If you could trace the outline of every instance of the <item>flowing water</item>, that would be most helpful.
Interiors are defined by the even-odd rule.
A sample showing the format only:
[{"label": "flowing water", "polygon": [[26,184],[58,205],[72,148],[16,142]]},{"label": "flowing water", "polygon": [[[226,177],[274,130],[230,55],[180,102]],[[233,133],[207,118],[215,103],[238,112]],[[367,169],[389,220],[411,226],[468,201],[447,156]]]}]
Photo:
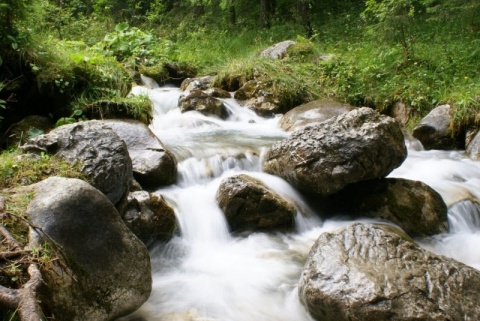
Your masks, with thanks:
[{"label": "flowing water", "polygon": [[[158,244],[151,249],[153,276],[153,290],[150,298],[137,312],[122,320],[169,321],[305,321],[312,320],[299,301],[297,294],[297,284],[310,248],[321,233],[332,231],[353,222],[339,219],[321,221],[290,185],[281,179],[261,172],[262,154],[269,145],[289,135],[277,128],[278,118],[265,119],[238,105],[232,98],[223,100],[231,114],[227,120],[221,120],[194,112],[180,113],[176,103],[182,92],[175,88],[157,88],[135,87],[134,92],[148,94],[154,104],[155,113],[151,128],[178,160],[178,179],[176,185],[158,190],[175,209],[179,231],[170,242]],[[439,192],[450,207],[449,213],[450,233],[417,240],[420,245],[434,252],[449,256],[480,270],[480,210],[480,163],[466,159],[461,152],[419,151],[418,143],[410,143],[408,159],[389,176],[423,181]],[[246,173],[261,180],[278,193],[295,202],[297,208],[296,233],[255,233],[247,235],[232,235],[214,198],[222,178],[239,173]],[[366,219],[357,221],[374,221]]]}]

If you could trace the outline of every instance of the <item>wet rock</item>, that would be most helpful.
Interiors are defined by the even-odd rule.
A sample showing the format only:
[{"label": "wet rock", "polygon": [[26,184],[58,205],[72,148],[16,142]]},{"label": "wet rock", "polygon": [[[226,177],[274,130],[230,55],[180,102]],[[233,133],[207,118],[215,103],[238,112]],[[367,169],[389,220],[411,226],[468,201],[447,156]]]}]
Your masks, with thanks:
[{"label": "wet rock", "polygon": [[420,320],[424,321],[465,320],[472,321],[477,320],[480,313],[478,298],[480,294],[480,271],[449,258],[434,254],[419,247],[405,235],[394,227],[364,224],[354,224],[335,232],[322,234],[311,249],[299,283],[299,297],[314,318],[320,321],[364,321],[379,320],[402,321]]},{"label": "wet rock", "polygon": [[305,127],[309,125],[317,124],[333,117],[336,117],[355,109],[355,107],[330,100],[316,100],[296,107],[284,114],[280,120],[279,125],[284,131],[294,131]]},{"label": "wet rock", "polygon": [[448,232],[447,207],[440,194],[422,182],[395,178],[387,178],[365,181],[352,184],[323,201],[323,205],[329,208],[329,214],[347,214],[356,217],[368,217],[385,219],[399,226],[411,237],[428,236]]},{"label": "wet rock", "polygon": [[[52,177],[35,184],[35,195],[28,208],[28,214],[33,225],[37,227],[31,234],[31,243],[38,245],[48,243],[53,252],[59,249],[60,260],[53,260],[41,270],[48,289],[42,294],[42,298],[57,320],[80,321],[93,321],[112,320],[132,312],[141,306],[149,297],[151,290],[151,272],[149,255],[143,243],[131,233],[122,221],[119,214],[110,201],[99,191],[82,180]],[[36,231],[42,231],[38,235]]]},{"label": "wet rock", "polygon": [[227,98],[231,98],[231,94],[227,91],[223,89],[215,87],[211,88],[210,88],[204,91],[207,95],[217,98],[222,98],[226,99]]},{"label": "wet rock", "polygon": [[253,80],[247,82],[238,90],[234,93],[234,98],[242,102],[244,106],[254,111],[260,116],[267,117],[271,117],[277,114],[284,112],[284,109],[281,105],[279,96],[280,94],[274,87],[272,81],[261,81]]},{"label": "wet rock", "polygon": [[210,89],[214,80],[214,76],[203,76],[205,77],[192,78],[188,78],[183,81],[180,87],[182,91],[203,90]]},{"label": "wet rock", "polygon": [[193,111],[197,111],[207,116],[216,116],[222,119],[226,119],[228,116],[228,112],[224,104],[219,100],[213,97],[212,97],[200,90],[193,90],[186,96],[181,96],[179,99],[179,106],[182,112]]},{"label": "wet rock", "polygon": [[99,121],[86,121],[62,126],[55,129],[47,134],[41,135],[29,140],[26,144],[20,148],[25,152],[36,153],[40,154],[42,152],[55,155],[62,158],[68,162],[75,164],[80,162],[82,165],[81,170],[88,178],[92,185],[98,189],[108,197],[113,204],[117,203],[128,190],[132,177],[132,163],[125,142],[109,127],[105,124]]},{"label": "wet rock", "polygon": [[133,170],[133,174],[136,180],[145,188],[154,189],[162,186],[171,184],[175,182],[177,173],[177,162],[173,154],[164,147],[162,143],[152,132],[146,125],[139,121],[129,120],[105,120],[104,123],[113,129],[116,134],[126,143],[129,155],[132,161]]},{"label": "wet rock", "polygon": [[260,181],[249,176],[241,174],[229,177],[223,180],[217,192],[216,198],[219,205],[223,212],[232,231],[244,231],[253,230],[257,231],[276,230],[293,230],[295,222],[294,219],[296,214],[296,210],[292,202],[288,201],[281,196],[271,190]]},{"label": "wet rock", "polygon": [[384,177],[401,164],[406,157],[407,153],[402,132],[398,123],[390,117],[381,115],[369,108],[359,108],[350,112],[315,125],[293,132],[290,137],[272,146],[266,153],[263,166],[265,172],[281,177],[301,191],[327,196],[337,192],[348,185],[360,181]]},{"label": "wet rock", "polygon": [[280,59],[286,56],[287,52],[287,50],[290,46],[295,44],[296,42],[289,40],[288,40],[276,44],[264,50],[260,53],[260,57],[262,57],[274,59]]},{"label": "wet rock", "polygon": [[452,119],[452,113],[450,105],[442,105],[433,109],[428,115],[423,118],[413,131],[413,136],[418,139],[426,150],[436,149],[441,150],[452,150],[460,146],[454,137],[453,131],[451,127]]},{"label": "wet rock", "polygon": [[167,241],[171,239],[176,228],[176,220],[174,210],[161,195],[144,191],[136,191],[129,194],[126,203],[123,208],[118,209],[121,215],[123,220],[129,229],[145,244],[149,244],[153,241]]}]

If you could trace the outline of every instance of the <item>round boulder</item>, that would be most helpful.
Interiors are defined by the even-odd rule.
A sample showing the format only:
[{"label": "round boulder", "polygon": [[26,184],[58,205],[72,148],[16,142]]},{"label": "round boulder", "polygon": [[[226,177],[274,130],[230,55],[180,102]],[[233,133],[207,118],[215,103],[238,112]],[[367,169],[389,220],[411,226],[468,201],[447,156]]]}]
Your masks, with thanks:
[{"label": "round boulder", "polygon": [[31,233],[31,243],[44,246],[46,242],[59,257],[60,261],[54,260],[41,271],[47,286],[42,298],[54,315],[57,320],[80,321],[93,321],[112,320],[137,310],[150,296],[152,280],[149,255],[145,246],[123,223],[119,214],[110,201],[101,192],[82,180],[52,177],[35,185],[35,195],[27,210],[31,222],[35,227]]},{"label": "round boulder", "polygon": [[201,90],[205,90],[211,87],[214,80],[214,76],[203,76],[205,77],[191,78],[187,78],[182,82],[180,87],[182,91]]},{"label": "round boulder", "polygon": [[134,178],[145,188],[155,189],[162,186],[171,184],[175,182],[177,173],[177,162],[173,154],[164,147],[162,143],[145,124],[139,121],[131,120],[105,120],[104,123],[108,126],[126,143],[129,155],[132,161],[133,173]]},{"label": "round boulder", "polygon": [[87,176],[91,184],[105,194],[113,204],[117,203],[128,191],[132,178],[132,163],[125,142],[109,127],[100,121],[86,121],[62,126],[55,129],[46,134],[38,136],[29,140],[21,149],[25,152],[53,154],[62,158],[68,162],[75,164],[80,163],[82,172]]},{"label": "round boulder", "polygon": [[472,321],[477,320],[480,313],[478,298],[480,294],[480,271],[449,258],[434,254],[419,247],[401,231],[389,226],[362,224],[354,224],[336,232],[322,234],[311,249],[299,283],[299,297],[314,318],[320,321],[364,321],[379,320],[402,321],[430,321],[461,320]]},{"label": "round boulder", "polygon": [[477,132],[477,133],[467,146],[466,150],[466,154],[472,159],[476,160],[480,160],[480,131]]},{"label": "round boulder", "polygon": [[355,107],[337,102],[328,100],[316,100],[296,107],[284,114],[280,120],[279,125],[284,131],[294,131],[305,127],[309,125],[317,124],[333,117],[336,117],[355,109]]},{"label": "round boulder", "polygon": [[353,183],[365,180],[384,177],[401,164],[406,157],[407,152],[402,132],[398,123],[392,118],[384,116],[369,108],[360,108],[337,117],[329,119],[319,124],[307,127],[293,132],[290,137],[270,147],[266,154],[263,165],[265,172],[281,177],[301,191],[327,196],[332,194]]},{"label": "round boulder", "polygon": [[224,104],[219,100],[213,97],[212,97],[200,90],[193,90],[186,96],[181,96],[178,103],[182,113],[189,111],[197,111],[207,116],[216,116],[222,119],[225,119],[229,116],[228,111]]},{"label": "round boulder", "polygon": [[419,181],[393,178],[370,180],[352,184],[323,201],[324,205],[329,209],[329,214],[348,214],[357,217],[365,217],[382,218],[398,225],[411,237],[430,236],[448,231],[447,207],[440,194],[427,185]]},{"label": "round boulder", "polygon": [[280,98],[281,93],[276,89],[272,81],[266,81],[252,80],[247,82],[239,89],[235,92],[234,97],[236,99],[242,101],[244,106],[252,110],[261,117],[271,117],[284,111],[281,105]]},{"label": "round boulder", "polygon": [[216,198],[220,208],[223,212],[232,231],[243,231],[254,230],[258,231],[275,230],[292,230],[295,225],[295,221],[296,209],[292,202],[288,201],[281,196],[271,190],[260,181],[244,174],[228,177],[221,182]]}]

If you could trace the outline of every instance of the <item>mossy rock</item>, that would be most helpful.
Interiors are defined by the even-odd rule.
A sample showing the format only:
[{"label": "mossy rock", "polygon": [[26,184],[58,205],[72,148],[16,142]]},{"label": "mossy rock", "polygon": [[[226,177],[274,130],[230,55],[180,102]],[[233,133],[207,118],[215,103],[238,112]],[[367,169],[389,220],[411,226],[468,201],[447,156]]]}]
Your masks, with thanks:
[{"label": "mossy rock", "polygon": [[163,84],[167,81],[169,80],[170,76],[168,71],[163,64],[156,64],[158,65],[150,66],[140,66],[139,69],[139,73],[143,75],[153,79],[159,84]]},{"label": "mossy rock", "polygon": [[286,51],[289,58],[304,59],[306,59],[313,58],[315,53],[313,44],[309,42],[298,42],[294,44],[293,44],[288,47]]}]

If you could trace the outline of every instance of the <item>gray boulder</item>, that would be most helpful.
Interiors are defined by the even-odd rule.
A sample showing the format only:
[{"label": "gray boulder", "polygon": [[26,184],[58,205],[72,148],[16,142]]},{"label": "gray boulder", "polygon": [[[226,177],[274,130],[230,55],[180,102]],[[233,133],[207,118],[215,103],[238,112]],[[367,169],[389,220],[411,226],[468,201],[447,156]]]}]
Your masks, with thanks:
[{"label": "gray boulder", "polygon": [[117,203],[128,190],[132,177],[132,163],[125,142],[109,127],[100,121],[86,121],[62,126],[55,129],[47,134],[41,135],[29,140],[26,144],[21,147],[24,152],[53,154],[64,159],[68,162],[75,164],[81,163],[81,170],[88,178],[91,184],[105,194],[112,203]]},{"label": "gray boulder", "polygon": [[333,117],[336,117],[355,109],[355,107],[330,100],[316,100],[296,107],[284,114],[280,120],[279,125],[284,131],[294,131],[305,127],[309,125],[317,124]]},{"label": "gray boulder", "polygon": [[286,56],[287,52],[287,49],[292,45],[296,43],[296,42],[290,40],[286,40],[286,41],[281,42],[274,45],[264,50],[260,53],[260,57],[263,57],[273,59],[280,59]]},{"label": "gray boulder", "polygon": [[213,97],[212,97],[200,90],[192,90],[188,95],[180,97],[178,102],[181,112],[193,111],[197,111],[207,116],[216,116],[222,119],[225,119],[229,116],[228,111],[224,104],[219,100]]},{"label": "gray boulder", "polygon": [[270,147],[265,156],[263,167],[264,171],[271,174],[280,176],[301,191],[327,196],[332,194],[353,183],[365,180],[384,177],[403,162],[407,154],[403,136],[400,126],[394,119],[384,116],[369,108],[359,108],[350,112],[315,125],[293,132],[290,137]]},{"label": "gray boulder", "polygon": [[480,313],[480,306],[478,300],[480,293],[480,271],[449,258],[434,254],[419,247],[407,236],[395,228],[387,226],[362,224],[355,224],[335,232],[322,234],[311,249],[299,283],[299,297],[314,318],[320,321],[364,321],[379,320],[402,321],[478,320]]},{"label": "gray boulder", "polygon": [[296,210],[293,203],[272,191],[260,181],[244,174],[228,177],[222,181],[216,196],[217,201],[225,216],[232,231],[243,231],[290,230],[294,229]]},{"label": "gray boulder", "polygon": [[93,321],[112,320],[136,310],[148,299],[151,291],[151,271],[149,255],[143,243],[128,230],[114,206],[101,192],[82,180],[52,177],[35,184],[35,195],[27,210],[31,223],[36,227],[31,233],[31,243],[41,246],[45,243],[59,256],[59,260],[53,260],[50,265],[43,268],[42,273],[48,289],[42,294],[42,299],[55,316],[56,320],[80,321]]},{"label": "gray boulder", "polygon": [[162,196],[154,193],[149,193],[145,191],[130,192],[124,205],[118,209],[123,220],[129,229],[145,244],[149,244],[153,241],[167,241],[171,239],[176,227],[176,217],[173,209]]},{"label": "gray boulder", "polygon": [[348,214],[357,217],[363,217],[382,218],[398,225],[411,237],[430,236],[448,231],[447,207],[440,194],[427,185],[419,181],[393,178],[386,178],[359,182],[348,186],[339,192],[323,200],[323,205],[329,208],[329,214]]},{"label": "gray boulder", "polygon": [[106,120],[102,122],[111,127],[120,138],[125,141],[132,162],[134,178],[145,188],[155,189],[162,186],[171,184],[175,182],[177,173],[177,162],[173,154],[164,147],[162,143],[152,132],[146,125],[139,121],[131,120]]},{"label": "gray boulder", "polygon": [[458,144],[456,140],[451,126],[452,120],[452,111],[450,105],[442,105],[435,108],[426,115],[414,129],[412,135],[420,141],[426,150],[436,149],[441,150],[450,150],[458,147]]}]

